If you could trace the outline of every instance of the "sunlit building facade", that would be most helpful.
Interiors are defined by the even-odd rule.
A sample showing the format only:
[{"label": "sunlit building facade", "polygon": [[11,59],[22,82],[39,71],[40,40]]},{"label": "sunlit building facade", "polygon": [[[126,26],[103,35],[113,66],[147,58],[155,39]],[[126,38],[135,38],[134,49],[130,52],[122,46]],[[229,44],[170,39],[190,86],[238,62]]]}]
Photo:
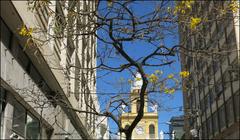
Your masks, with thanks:
[{"label": "sunlit building facade", "polygon": [[227,11],[227,16],[224,18],[219,18],[215,21],[216,16],[214,16],[216,9],[220,9],[226,7],[231,1],[196,1],[193,6],[193,13],[206,17],[211,21],[203,25],[203,29],[199,32],[189,38],[190,30],[186,25],[185,27],[180,25],[179,32],[180,30],[180,40],[187,49],[194,50],[192,51],[186,51],[186,49],[181,49],[181,60],[182,70],[186,70],[190,72],[190,77],[184,80],[183,82],[184,94],[183,92],[184,100],[185,122],[185,138],[216,139],[239,139],[239,113],[240,109],[239,100],[239,69],[240,64],[239,21],[239,9],[235,12]]},{"label": "sunlit building facade", "polygon": [[[64,5],[70,5],[77,10],[83,9],[88,10],[96,8],[96,1],[80,1],[76,3],[73,1],[50,1],[49,5],[49,9],[41,3],[36,11],[29,9],[28,1],[1,1],[1,83],[0,114],[1,116],[0,139],[8,139],[12,138],[21,139],[91,139],[97,138],[96,125],[97,116],[92,113],[87,113],[99,109],[96,93],[96,71],[85,68],[92,68],[96,66],[96,39],[92,36],[79,36],[73,40],[73,38],[69,37],[49,39],[48,33],[53,33],[56,26],[62,25],[66,22],[62,17],[52,23],[53,16],[67,16],[69,11],[63,8]],[[46,32],[37,33],[35,37],[40,40],[49,40],[41,46],[37,44],[26,46],[27,38],[19,35],[19,29],[24,25],[31,27],[37,27]],[[87,20],[76,18],[73,23],[81,22],[87,22]],[[85,113],[77,112],[76,110],[82,110],[87,112]],[[62,32],[63,35],[67,36],[68,32]],[[52,15],[51,10],[57,15]],[[78,32],[77,27],[74,27],[76,32]]]}]

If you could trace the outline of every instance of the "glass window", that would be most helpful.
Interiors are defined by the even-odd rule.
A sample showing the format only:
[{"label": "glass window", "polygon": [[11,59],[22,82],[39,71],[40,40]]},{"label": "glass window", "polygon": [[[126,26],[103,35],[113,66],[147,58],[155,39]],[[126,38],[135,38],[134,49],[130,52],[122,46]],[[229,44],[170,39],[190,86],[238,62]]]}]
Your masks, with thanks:
[{"label": "glass window", "polygon": [[205,139],[207,138],[207,133],[206,122],[204,122],[202,128],[202,138]]},{"label": "glass window", "polygon": [[155,128],[153,124],[152,124],[150,125],[149,126],[149,130],[150,138],[155,138]]},{"label": "glass window", "polygon": [[[6,101],[6,90],[4,88],[0,87],[0,113],[1,115],[4,110],[4,108]],[[0,117],[1,117],[1,116],[0,115]]]},{"label": "glass window", "polygon": [[217,132],[218,130],[218,122],[217,113],[215,111],[213,114],[213,133]]},{"label": "glass window", "polygon": [[29,115],[27,115],[26,131],[26,138],[29,139],[39,139],[40,137],[40,130],[38,118],[37,120],[36,118]]},{"label": "glass window", "polygon": [[3,113],[4,111],[6,100],[6,92],[1,86],[0,89],[0,140],[2,137],[1,138],[2,133],[2,129],[3,125],[2,126],[4,119],[5,118],[1,115],[5,114]]},{"label": "glass window", "polygon": [[223,85],[226,90],[229,86],[230,88],[230,78],[229,71],[226,71],[223,75]]},{"label": "glass window", "polygon": [[210,89],[209,92],[209,96],[210,104],[212,104],[214,102],[215,98],[215,94],[213,93],[213,89]]},{"label": "glass window", "polygon": [[14,132],[15,132],[21,136],[23,137],[25,133],[25,124],[26,112],[23,106],[16,101],[14,103],[13,121],[12,128]]},{"label": "glass window", "polygon": [[217,83],[216,81],[215,88],[215,92],[218,97],[220,97],[223,91],[223,87],[220,81],[220,79]]},{"label": "glass window", "polygon": [[236,47],[236,41],[235,30],[232,30],[228,37],[227,36],[227,41],[228,47],[233,49],[234,48]]},{"label": "glass window", "polygon": [[203,112],[205,111],[204,102],[203,98],[200,102],[200,107]]},{"label": "glass window", "polygon": [[[234,71],[231,72],[232,81],[239,81],[239,79],[240,75],[238,70]],[[236,64],[233,63],[232,65],[237,67],[237,61],[236,59],[235,62]],[[235,68],[237,69],[239,68]]]},{"label": "glass window", "polygon": [[240,113],[239,108],[240,104],[238,103],[240,102],[239,99],[239,89],[236,94],[235,92],[234,98],[235,110],[237,120],[239,120],[240,116],[239,118],[239,111]]},{"label": "glass window", "polygon": [[227,117],[228,124],[229,124],[233,123],[234,119],[233,109],[233,105],[232,98],[231,98],[227,101],[226,105]]},{"label": "glass window", "polygon": [[208,134],[210,137],[212,134],[212,122],[211,118],[208,118],[207,120]]},{"label": "glass window", "polygon": [[219,109],[219,116],[220,128],[224,128],[226,124],[225,121],[225,117],[224,106],[222,105]]},{"label": "glass window", "polygon": [[205,101],[205,108],[207,111],[208,107],[209,109],[211,104],[210,103],[210,98],[209,94],[207,95],[206,95],[204,99]]}]

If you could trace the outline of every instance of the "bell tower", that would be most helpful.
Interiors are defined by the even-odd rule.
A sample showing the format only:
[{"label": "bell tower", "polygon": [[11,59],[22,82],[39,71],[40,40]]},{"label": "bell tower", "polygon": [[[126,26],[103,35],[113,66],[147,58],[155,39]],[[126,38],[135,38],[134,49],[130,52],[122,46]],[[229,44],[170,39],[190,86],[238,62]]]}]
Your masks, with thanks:
[{"label": "bell tower", "polygon": [[[142,119],[138,124],[133,131],[132,135],[132,139],[158,139],[158,115],[157,111],[151,111],[153,112],[148,111],[148,103],[147,99],[148,99],[146,92],[144,99],[145,97],[144,111],[144,115]],[[130,99],[131,111],[124,113],[122,113],[122,115],[120,119],[121,121],[122,127],[128,127],[135,118],[137,116],[139,107],[140,107],[140,92],[143,82],[140,73],[136,73],[136,75],[132,84],[131,87]],[[124,139],[124,134],[122,134],[122,138]]]},{"label": "bell tower", "polygon": [[[143,83],[141,79],[141,75],[138,73],[137,73],[132,85],[131,86],[130,101],[131,99],[131,113],[137,113],[140,105],[140,91]],[[145,99],[144,99],[145,101],[144,112],[147,112],[147,96],[145,93]]]}]

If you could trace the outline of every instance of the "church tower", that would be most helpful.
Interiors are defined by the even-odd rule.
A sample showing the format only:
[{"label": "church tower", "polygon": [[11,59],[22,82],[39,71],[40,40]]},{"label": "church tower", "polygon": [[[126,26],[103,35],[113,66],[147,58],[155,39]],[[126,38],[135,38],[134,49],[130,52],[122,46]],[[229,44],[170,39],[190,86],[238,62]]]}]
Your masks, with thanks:
[{"label": "church tower", "polygon": [[[144,115],[142,119],[138,124],[133,131],[132,135],[132,139],[158,139],[158,115],[156,105],[154,110],[150,112],[148,109],[147,94],[145,94]],[[131,110],[128,112],[127,113],[123,112],[121,118],[121,122],[123,128],[128,127],[135,118],[137,115],[140,104],[140,100],[139,96],[141,88],[141,87],[143,83],[141,76],[138,72],[132,84],[131,89],[130,97],[131,105]],[[122,134],[122,138],[124,139],[124,134]]]}]

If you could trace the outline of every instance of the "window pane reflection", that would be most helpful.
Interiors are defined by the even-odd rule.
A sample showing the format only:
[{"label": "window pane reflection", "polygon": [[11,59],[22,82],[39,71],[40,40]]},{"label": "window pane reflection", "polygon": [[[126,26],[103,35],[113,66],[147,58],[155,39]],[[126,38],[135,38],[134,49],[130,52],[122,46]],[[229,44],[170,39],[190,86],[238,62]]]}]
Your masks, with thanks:
[{"label": "window pane reflection", "polygon": [[26,114],[25,110],[19,103],[15,102],[14,107],[13,118],[13,122],[12,127],[14,131],[18,134],[22,136],[24,136],[25,130],[24,132],[25,128],[24,130],[25,124],[25,118]]},{"label": "window pane reflection", "polygon": [[32,117],[29,115],[27,116],[26,131],[26,135],[27,139],[38,139],[39,137],[39,131],[40,133],[39,126],[39,122],[36,118]]}]

